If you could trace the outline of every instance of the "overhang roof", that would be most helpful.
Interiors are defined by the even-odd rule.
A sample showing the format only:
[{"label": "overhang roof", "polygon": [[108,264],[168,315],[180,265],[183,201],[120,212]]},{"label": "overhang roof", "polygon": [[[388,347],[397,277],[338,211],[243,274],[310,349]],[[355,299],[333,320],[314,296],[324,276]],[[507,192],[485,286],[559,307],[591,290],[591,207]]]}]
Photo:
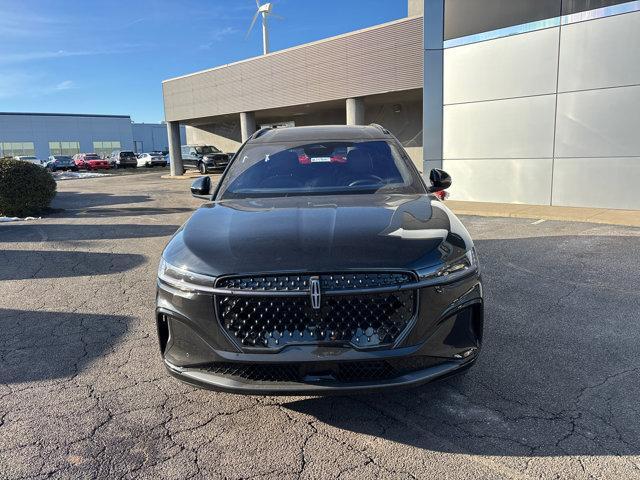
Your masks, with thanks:
[{"label": "overhang roof", "polygon": [[423,87],[423,17],[411,17],[265,55],[162,82],[166,121],[180,121],[282,107],[315,103],[419,88]]}]

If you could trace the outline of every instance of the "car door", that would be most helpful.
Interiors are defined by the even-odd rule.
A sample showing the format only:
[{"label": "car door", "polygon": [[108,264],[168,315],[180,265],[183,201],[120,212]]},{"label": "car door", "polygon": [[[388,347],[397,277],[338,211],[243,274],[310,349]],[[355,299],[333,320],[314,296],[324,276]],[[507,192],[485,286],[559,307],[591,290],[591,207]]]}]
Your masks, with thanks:
[{"label": "car door", "polygon": [[195,166],[193,157],[191,153],[191,148],[187,146],[183,146],[181,152],[182,153],[183,165],[185,167],[193,167]]}]

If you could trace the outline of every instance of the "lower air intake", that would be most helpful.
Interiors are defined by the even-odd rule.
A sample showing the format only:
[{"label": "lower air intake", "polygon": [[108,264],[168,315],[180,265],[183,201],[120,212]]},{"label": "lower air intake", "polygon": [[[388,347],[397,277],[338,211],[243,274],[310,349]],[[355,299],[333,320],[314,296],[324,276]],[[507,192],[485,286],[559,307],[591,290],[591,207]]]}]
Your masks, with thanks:
[{"label": "lower air intake", "polygon": [[211,373],[225,377],[252,382],[286,382],[293,383],[309,381],[330,380],[348,383],[381,380],[395,378],[407,373],[422,370],[440,363],[444,360],[434,357],[419,356],[384,360],[341,362],[328,362],[269,364],[254,364],[218,363],[210,365],[207,370]]}]

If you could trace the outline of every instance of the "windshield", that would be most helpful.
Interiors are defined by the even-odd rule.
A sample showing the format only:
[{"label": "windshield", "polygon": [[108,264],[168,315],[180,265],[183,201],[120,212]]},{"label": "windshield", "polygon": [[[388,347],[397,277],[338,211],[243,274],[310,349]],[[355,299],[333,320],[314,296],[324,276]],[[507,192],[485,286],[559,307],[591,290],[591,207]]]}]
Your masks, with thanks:
[{"label": "windshield", "polygon": [[38,159],[34,156],[22,156],[18,158],[21,158],[19,159],[26,160],[34,160]]},{"label": "windshield", "polygon": [[86,154],[84,158],[86,159],[84,160],[98,160],[101,158],[96,154]]},{"label": "windshield", "polygon": [[135,156],[134,152],[130,151],[124,151],[119,155],[122,157],[135,157]]},{"label": "windshield", "polygon": [[306,144],[279,144],[269,143],[246,146],[238,155],[224,179],[218,195],[219,199],[300,195],[343,194],[371,193],[379,191],[390,193],[424,193],[424,186],[394,144],[383,140],[350,142],[334,141]]},{"label": "windshield", "polygon": [[72,160],[71,157],[67,156],[56,156],[55,155],[54,160],[64,162],[69,162]]},{"label": "windshield", "polygon": [[209,146],[196,146],[198,147],[194,147],[196,151],[199,154],[203,154],[218,153],[221,151],[216,148],[217,147]]}]

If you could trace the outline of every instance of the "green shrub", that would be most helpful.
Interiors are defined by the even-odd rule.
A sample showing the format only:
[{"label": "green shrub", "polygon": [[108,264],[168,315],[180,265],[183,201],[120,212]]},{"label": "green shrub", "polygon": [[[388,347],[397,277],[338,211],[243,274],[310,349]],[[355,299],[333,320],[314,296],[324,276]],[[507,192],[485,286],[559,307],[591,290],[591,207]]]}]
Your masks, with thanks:
[{"label": "green shrub", "polygon": [[37,165],[28,162],[9,159],[0,159],[0,216],[18,216],[22,217],[37,214],[49,206],[56,193],[56,183],[52,175],[45,169]]}]

